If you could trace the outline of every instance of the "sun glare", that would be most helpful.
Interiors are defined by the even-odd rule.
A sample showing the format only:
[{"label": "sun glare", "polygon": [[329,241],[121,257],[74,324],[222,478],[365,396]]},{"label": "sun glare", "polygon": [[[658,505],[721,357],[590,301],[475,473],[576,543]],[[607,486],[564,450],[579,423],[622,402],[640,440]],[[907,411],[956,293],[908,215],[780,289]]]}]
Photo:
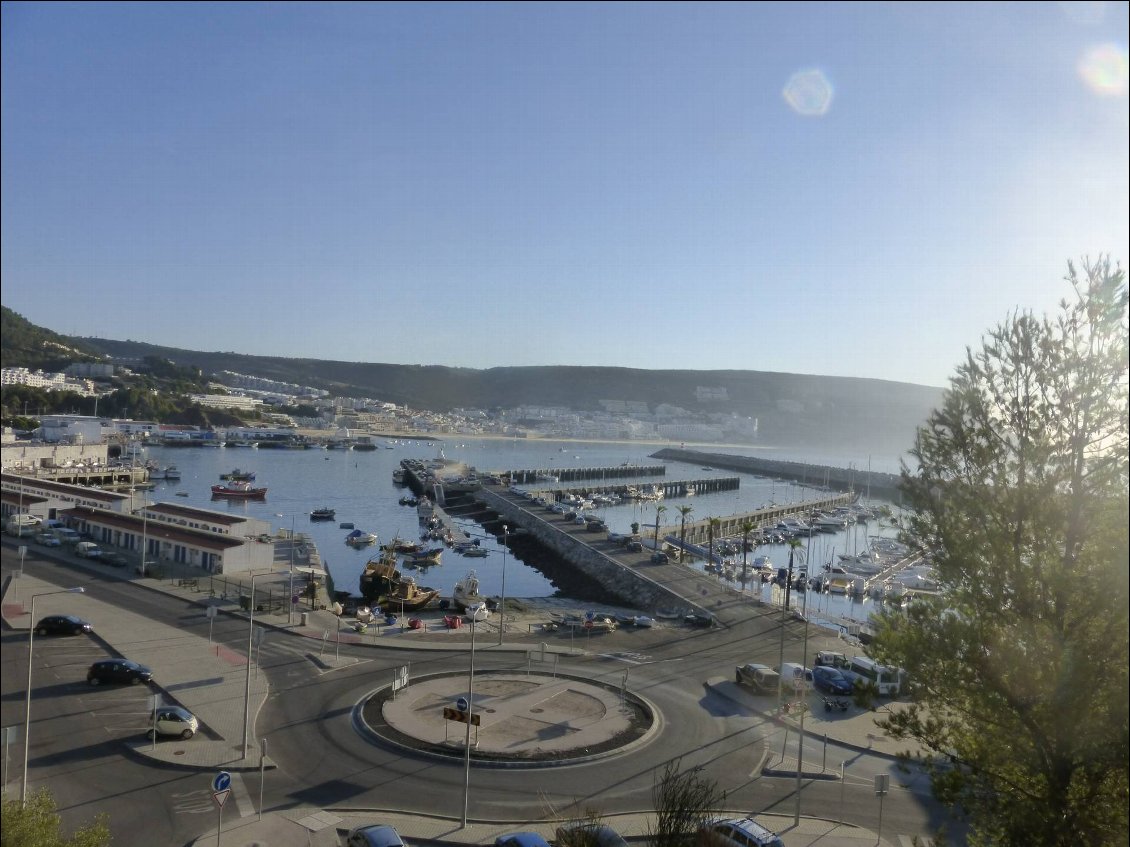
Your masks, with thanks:
[{"label": "sun glare", "polygon": [[782,95],[791,108],[800,115],[811,116],[823,116],[829,111],[833,97],[833,87],[823,72],[817,68],[795,72],[789,79],[783,90]]},{"label": "sun glare", "polygon": [[1106,96],[1124,96],[1128,89],[1128,57],[1126,48],[1117,44],[1109,43],[1094,46],[1086,51],[1078,65],[1078,74],[1093,92]]}]

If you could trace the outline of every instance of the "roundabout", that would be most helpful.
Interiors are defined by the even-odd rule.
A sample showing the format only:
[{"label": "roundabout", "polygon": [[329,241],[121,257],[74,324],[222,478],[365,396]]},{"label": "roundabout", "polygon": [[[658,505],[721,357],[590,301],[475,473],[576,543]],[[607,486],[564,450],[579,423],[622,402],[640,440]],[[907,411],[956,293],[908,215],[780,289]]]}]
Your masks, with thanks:
[{"label": "roundabout", "polygon": [[577,763],[625,751],[646,743],[656,732],[661,722],[653,705],[628,691],[588,679],[535,673],[486,672],[475,675],[473,693],[468,691],[467,674],[439,674],[413,680],[409,686],[395,693],[390,685],[366,695],[354,708],[354,723],[359,732],[374,741],[445,758],[463,758],[469,737],[472,762],[477,764],[543,766]]}]

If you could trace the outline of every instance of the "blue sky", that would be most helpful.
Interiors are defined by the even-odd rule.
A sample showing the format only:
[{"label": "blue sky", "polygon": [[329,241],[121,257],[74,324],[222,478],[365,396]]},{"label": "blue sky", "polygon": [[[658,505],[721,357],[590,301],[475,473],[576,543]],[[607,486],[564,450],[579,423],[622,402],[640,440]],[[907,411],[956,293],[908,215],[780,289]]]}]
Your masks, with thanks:
[{"label": "blue sky", "polygon": [[968,347],[1017,307],[1047,313],[1066,295],[1066,261],[1105,253],[1125,265],[1128,251],[1127,3],[479,4],[193,4],[4,3],[2,26],[2,304],[57,332],[262,355],[472,367],[549,364],[774,371],[868,377],[943,386]]}]

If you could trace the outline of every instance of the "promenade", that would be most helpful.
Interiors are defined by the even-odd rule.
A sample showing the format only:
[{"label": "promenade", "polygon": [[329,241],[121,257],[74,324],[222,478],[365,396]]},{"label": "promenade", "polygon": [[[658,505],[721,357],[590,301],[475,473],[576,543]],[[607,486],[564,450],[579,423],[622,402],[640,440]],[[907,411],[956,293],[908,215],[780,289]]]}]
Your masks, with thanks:
[{"label": "promenade", "polygon": [[[74,595],[54,594],[36,599],[36,618],[53,613],[75,613],[95,623],[95,636],[113,650],[158,670],[154,686],[168,702],[178,702],[201,720],[201,730],[192,740],[163,739],[155,743],[142,736],[124,742],[135,756],[208,773],[258,771],[261,765],[254,721],[269,692],[265,674],[249,673],[246,654],[87,596],[76,602]],[[260,812],[247,797],[225,810],[222,820],[225,846],[259,845],[331,847],[342,843],[342,833],[357,825],[378,822],[393,824],[408,842],[465,845],[490,843],[500,833],[533,829],[552,839],[557,821],[471,821],[465,830],[458,819],[425,817],[392,809],[308,808]],[[331,611],[309,611],[302,613],[255,613],[254,624],[275,630],[279,637],[305,639],[311,659],[332,665],[356,660],[336,656],[337,643],[372,648],[394,644],[398,649],[425,650],[471,649],[467,630],[420,632],[393,626],[359,636]],[[877,844],[877,833],[828,820],[802,817],[796,826],[792,816],[759,815],[758,819],[779,833],[787,847],[860,847]],[[808,731],[816,738],[827,738],[875,754],[894,755],[895,743],[878,735],[870,713],[810,717]],[[5,581],[0,609],[5,627],[18,630],[30,627],[30,597],[59,588],[28,573]],[[484,636],[478,649],[580,653],[591,645],[583,639],[559,639],[551,644],[539,640],[536,626],[509,621],[501,646]],[[219,598],[174,583],[122,574],[140,591],[158,591],[198,605],[203,617],[211,607],[218,614],[248,617],[235,600]],[[577,714],[568,714],[568,706],[553,718],[589,735],[573,740],[585,747],[617,729],[602,721],[585,721],[585,698],[577,698]],[[705,680],[706,687],[757,714],[771,705],[734,684],[732,676]],[[649,814],[607,815],[607,821],[629,839],[645,839],[653,823]],[[391,714],[405,735],[421,737],[420,716],[405,710]],[[540,743],[536,733],[521,737],[511,733],[507,746],[532,749]],[[45,555],[93,569],[99,566],[50,551]],[[273,579],[284,585],[286,572],[257,577],[257,589]],[[5,564],[14,562],[14,549],[4,540]],[[214,828],[196,843],[213,843],[217,835]],[[268,755],[262,766],[273,767]]]}]

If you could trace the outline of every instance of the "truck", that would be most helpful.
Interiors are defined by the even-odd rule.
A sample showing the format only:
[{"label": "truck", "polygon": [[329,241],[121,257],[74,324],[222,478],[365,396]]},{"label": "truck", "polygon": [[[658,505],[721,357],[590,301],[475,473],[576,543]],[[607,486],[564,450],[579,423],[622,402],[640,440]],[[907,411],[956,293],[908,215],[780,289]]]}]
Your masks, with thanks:
[{"label": "truck", "polygon": [[749,663],[736,667],[735,678],[736,684],[749,686],[758,693],[775,694],[780,683],[780,674],[764,664]]}]

